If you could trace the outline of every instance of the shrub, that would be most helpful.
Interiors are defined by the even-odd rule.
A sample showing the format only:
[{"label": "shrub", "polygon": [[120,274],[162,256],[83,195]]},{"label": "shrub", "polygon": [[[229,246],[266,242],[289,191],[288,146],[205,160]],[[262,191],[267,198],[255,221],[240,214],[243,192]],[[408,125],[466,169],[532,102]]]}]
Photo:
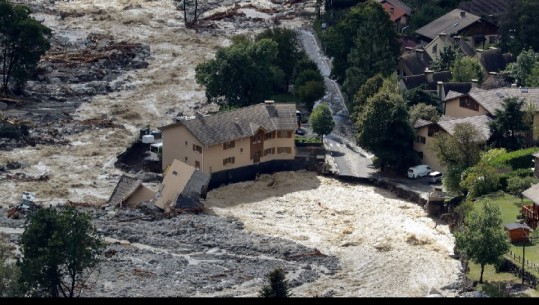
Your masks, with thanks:
[{"label": "shrub", "polygon": [[499,168],[509,166],[514,170],[519,169],[528,169],[533,167],[533,154],[538,151],[539,151],[539,147],[533,147],[531,148],[523,149],[510,152],[506,153],[501,153],[487,161],[489,165],[494,166]]}]

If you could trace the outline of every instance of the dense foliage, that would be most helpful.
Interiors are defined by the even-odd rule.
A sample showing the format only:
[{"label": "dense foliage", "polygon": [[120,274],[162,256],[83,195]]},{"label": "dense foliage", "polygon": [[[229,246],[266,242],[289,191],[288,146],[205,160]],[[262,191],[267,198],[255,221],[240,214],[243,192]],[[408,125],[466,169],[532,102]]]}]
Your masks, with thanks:
[{"label": "dense foliage", "polygon": [[259,293],[260,297],[269,298],[287,298],[291,296],[291,294],[289,291],[289,285],[287,280],[286,282],[285,274],[284,270],[278,268],[268,274],[267,279],[269,284],[263,287]]},{"label": "dense foliage", "polygon": [[508,150],[517,150],[525,146],[526,135],[527,135],[533,127],[525,123],[524,117],[523,106],[526,100],[515,98],[505,98],[502,103],[502,110],[498,109],[496,110],[494,119],[488,124],[491,131],[491,136],[489,141],[491,145],[497,148],[505,148]]},{"label": "dense foliage", "polygon": [[5,0],[0,0],[0,74],[2,78],[0,85],[0,92],[4,95],[8,95],[11,86],[16,90],[21,90],[36,68],[41,57],[50,47],[48,39],[51,33],[51,30],[30,16],[31,12],[28,7],[21,5],[13,5],[9,2]]},{"label": "dense foliage", "polygon": [[91,222],[91,215],[79,212],[74,207],[59,211],[53,207],[39,209],[27,219],[26,227],[21,238],[21,247],[22,259],[19,263],[21,271],[20,281],[23,289],[28,296],[73,297],[77,296],[77,287],[85,281],[86,272],[91,269],[98,263],[104,244]]},{"label": "dense foliage", "polygon": [[320,136],[328,135],[332,131],[335,126],[335,123],[332,116],[331,111],[328,106],[328,105],[324,103],[319,103],[313,110],[309,118],[310,126],[314,132]]}]

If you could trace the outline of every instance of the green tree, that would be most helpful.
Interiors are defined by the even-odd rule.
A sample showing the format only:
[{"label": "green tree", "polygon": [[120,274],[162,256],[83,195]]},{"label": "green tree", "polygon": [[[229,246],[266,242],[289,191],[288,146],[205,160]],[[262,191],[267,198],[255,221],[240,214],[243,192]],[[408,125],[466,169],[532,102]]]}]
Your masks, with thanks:
[{"label": "green tree", "polygon": [[8,262],[8,251],[4,245],[0,241],[0,297],[13,297],[18,296],[18,287],[17,282],[20,275],[20,269],[14,264]]},{"label": "green tree", "polygon": [[484,144],[485,140],[479,131],[471,123],[461,123],[456,125],[452,134],[445,132],[438,132],[434,134],[433,139],[428,145],[429,150],[433,151],[441,165],[447,168],[443,178],[444,186],[450,191],[457,192],[461,191],[460,183],[462,174],[464,170],[478,163],[480,159],[481,148]]},{"label": "green tree", "polygon": [[434,106],[442,113],[442,104],[437,96],[433,94],[426,91],[421,86],[416,88],[403,91],[403,97],[406,102],[408,107],[411,107],[415,105],[422,104],[430,105]]},{"label": "green tree", "polygon": [[500,257],[509,250],[509,246],[507,242],[507,236],[501,227],[502,221],[499,208],[489,202],[484,202],[481,209],[473,209],[465,218],[465,224],[463,228],[455,233],[457,248],[464,253],[470,259],[481,266],[481,270],[479,282],[483,282],[484,267],[488,264],[494,264],[498,262]]},{"label": "green tree", "polygon": [[289,291],[289,285],[285,277],[285,273],[283,269],[278,268],[268,274],[267,278],[269,283],[270,284],[263,287],[259,293],[260,297],[269,298],[287,298],[291,296],[291,294]]},{"label": "green tree", "polygon": [[329,56],[333,58],[332,75],[339,83],[344,83],[347,75],[355,79],[349,81],[342,87],[347,100],[352,98],[363,83],[371,77],[379,73],[385,76],[393,72],[400,52],[395,26],[382,6],[374,1],[367,1],[356,5],[346,12],[345,16],[333,27],[328,30],[325,36],[326,50]]},{"label": "green tree", "polygon": [[539,2],[532,0],[515,0],[510,7],[509,12],[505,16],[502,21],[500,29],[501,35],[501,39],[500,44],[504,52],[509,52],[518,55],[522,50],[531,49],[539,52],[539,36],[535,33],[539,32],[539,19],[537,18],[535,13],[539,10]]},{"label": "green tree", "polygon": [[449,71],[455,61],[457,57],[457,50],[455,46],[451,45],[445,47],[441,50],[439,55],[436,55],[432,63],[430,68],[436,72],[441,71]]},{"label": "green tree", "polygon": [[409,111],[410,117],[410,121],[412,125],[413,126],[418,119],[421,118],[421,119],[433,122],[437,122],[440,117],[440,115],[436,107],[431,105],[422,104],[418,104],[413,106],[412,106]]},{"label": "green tree", "polygon": [[23,257],[19,264],[21,271],[20,281],[24,290],[29,294],[34,296],[73,297],[77,295],[77,286],[85,282],[87,273],[98,263],[100,255],[104,247],[104,243],[92,224],[90,215],[76,210],[75,208],[70,207],[60,212],[54,208],[45,208],[38,210],[27,219],[26,226],[21,238],[21,252]]},{"label": "green tree", "polygon": [[200,64],[195,68],[196,74],[196,81],[206,87],[206,96],[209,101],[227,105],[231,107],[242,107],[258,103],[266,99],[275,92],[275,88],[280,86],[283,82],[284,72],[274,65],[278,52],[278,44],[271,39],[263,39],[253,42],[239,41],[226,48],[218,49],[215,59]]},{"label": "green tree", "polygon": [[452,82],[469,82],[474,79],[478,79],[478,83],[482,83],[483,77],[482,66],[477,58],[462,56],[457,56],[454,62],[453,66],[451,66],[450,70],[452,74]]},{"label": "green tree", "polygon": [[367,103],[368,98],[374,96],[379,90],[382,86],[384,79],[381,74],[376,74],[376,75],[368,79],[359,89],[356,93],[353,100],[352,109],[353,109],[352,113],[352,117],[355,121],[358,117],[363,111],[363,109]]},{"label": "green tree", "polygon": [[278,68],[284,72],[285,76],[284,80],[286,87],[291,82],[295,68],[302,55],[301,49],[297,35],[295,31],[288,29],[278,27],[276,28],[268,29],[264,31],[256,36],[256,41],[264,39],[270,39],[276,42],[278,46],[277,55],[274,63]]},{"label": "green tree", "polygon": [[506,72],[513,78],[514,78],[517,84],[523,86],[527,86],[527,82],[533,70],[539,59],[539,55],[531,49],[527,49],[529,50],[524,50],[517,56],[516,61],[508,64],[506,68]]},{"label": "green tree", "polygon": [[495,118],[488,124],[491,131],[491,135],[490,140],[492,145],[497,148],[502,147],[511,151],[523,148],[526,138],[527,133],[529,133],[531,126],[525,123],[524,118],[524,112],[522,109],[525,102],[523,99],[519,99],[515,97],[503,99],[502,106],[502,110],[497,109],[495,113]]},{"label": "green tree", "polygon": [[298,97],[305,105],[307,109],[311,110],[315,102],[323,97],[325,93],[325,86],[323,81],[317,81],[311,80],[296,88],[295,90]]},{"label": "green tree", "polygon": [[409,166],[417,161],[417,157],[413,149],[413,144],[414,132],[409,121],[409,116],[404,101],[400,95],[382,91],[367,100],[367,104],[357,120],[356,125],[357,132],[356,139],[359,145],[375,154],[380,161],[382,171],[388,165],[399,171],[403,171]]},{"label": "green tree", "polygon": [[467,169],[463,172],[460,184],[461,188],[467,192],[467,199],[471,200],[483,195],[494,192],[498,190],[500,186],[500,175],[495,167],[489,165],[483,162],[479,162],[478,164],[474,166]]},{"label": "green tree", "polygon": [[511,194],[521,199],[521,202],[523,202],[524,195],[521,193],[523,192],[534,184],[538,182],[537,178],[529,176],[529,177],[512,176],[508,178],[507,183],[507,191]]},{"label": "green tree", "polygon": [[321,137],[330,133],[334,129],[335,125],[330,109],[326,103],[319,103],[313,110],[309,118],[311,129]]},{"label": "green tree", "polygon": [[51,30],[30,16],[31,12],[28,7],[21,5],[13,5],[5,0],[0,0],[0,73],[2,73],[2,82],[0,85],[0,91],[3,95],[7,95],[11,91],[9,86],[14,80],[14,88],[18,90],[22,89],[24,85],[36,68],[41,56],[51,47],[47,38],[51,35]]}]

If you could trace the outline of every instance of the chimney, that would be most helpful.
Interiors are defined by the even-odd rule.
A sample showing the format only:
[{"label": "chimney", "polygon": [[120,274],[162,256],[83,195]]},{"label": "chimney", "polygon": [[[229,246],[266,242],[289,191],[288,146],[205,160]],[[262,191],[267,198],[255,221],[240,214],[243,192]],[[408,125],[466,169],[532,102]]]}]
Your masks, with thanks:
[{"label": "chimney", "polygon": [[263,102],[267,105],[273,105],[274,104],[274,100],[265,100],[265,102]]},{"label": "chimney", "polygon": [[439,36],[446,36],[446,33],[445,32],[441,32],[440,31]]},{"label": "chimney", "polygon": [[237,118],[233,118],[235,119],[233,120],[236,125],[239,125],[239,118],[235,117]]},{"label": "chimney", "polygon": [[512,83],[511,86],[511,88],[517,88],[517,84],[516,83]]},{"label": "chimney", "polygon": [[466,12],[465,11],[461,11],[460,14],[460,16],[461,18],[465,18],[466,16]]},{"label": "chimney", "polygon": [[413,48],[411,47],[405,47],[405,52],[406,54],[410,54],[413,53]]},{"label": "chimney", "polygon": [[425,75],[427,83],[432,83],[433,81],[433,77],[434,71],[429,69],[430,68],[426,68],[425,71]]},{"label": "chimney", "polygon": [[478,82],[478,80],[477,79],[473,79],[471,80],[472,84],[472,88],[477,88]]},{"label": "chimney", "polygon": [[393,15],[394,13],[394,7],[390,7],[390,14]]},{"label": "chimney", "polygon": [[461,36],[459,35],[457,35],[452,38],[456,41],[459,41],[461,38]]},{"label": "chimney", "polygon": [[415,51],[416,55],[423,61],[424,55],[423,56],[424,52],[424,49],[420,48],[416,48]]},{"label": "chimney", "polygon": [[494,76],[499,74],[496,72],[489,72],[489,75],[493,75]]},{"label": "chimney", "polygon": [[442,81],[437,81],[437,87],[438,95],[441,101],[443,101],[445,98],[445,93],[444,86]]}]

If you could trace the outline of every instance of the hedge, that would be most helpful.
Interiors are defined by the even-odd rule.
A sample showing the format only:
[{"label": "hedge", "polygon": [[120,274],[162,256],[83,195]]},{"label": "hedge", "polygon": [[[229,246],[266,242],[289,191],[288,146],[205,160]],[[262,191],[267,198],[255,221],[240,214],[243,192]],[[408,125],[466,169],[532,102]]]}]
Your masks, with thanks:
[{"label": "hedge", "polygon": [[523,149],[501,154],[488,162],[490,166],[491,165],[499,168],[507,166],[511,167],[513,170],[520,169],[528,169],[534,167],[533,156],[535,152],[539,151],[539,147],[533,147],[531,148]]}]

